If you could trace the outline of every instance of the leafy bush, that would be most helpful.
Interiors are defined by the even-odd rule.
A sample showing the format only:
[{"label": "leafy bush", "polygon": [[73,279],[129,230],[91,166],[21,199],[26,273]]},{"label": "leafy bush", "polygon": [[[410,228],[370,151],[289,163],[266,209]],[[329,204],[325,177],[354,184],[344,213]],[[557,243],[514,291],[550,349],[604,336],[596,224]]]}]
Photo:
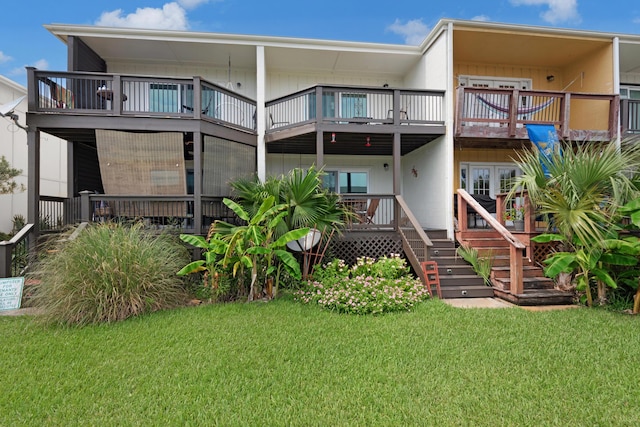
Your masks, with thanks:
[{"label": "leafy bush", "polygon": [[153,311],[180,305],[185,302],[186,295],[181,278],[174,273],[189,260],[189,253],[175,236],[150,234],[137,225],[129,227],[113,223],[106,223],[88,227],[74,240],[58,244],[56,250],[42,260],[37,270],[40,281],[34,292],[34,305],[43,311],[42,319],[46,322],[73,325],[115,321]]},{"label": "leafy bush", "polygon": [[491,286],[490,276],[493,264],[493,257],[490,252],[488,256],[484,257],[479,256],[478,250],[468,245],[462,245],[457,248],[456,253],[472,266],[474,272],[482,278],[487,286]]},{"label": "leafy bush", "polygon": [[370,258],[358,258],[357,263],[351,267],[347,266],[343,260],[335,259],[314,272],[314,280],[308,281],[306,287],[296,293],[296,299],[304,303],[316,303],[327,309],[345,313],[360,314],[377,314],[396,311],[408,311],[418,302],[428,298],[428,292],[420,280],[411,276],[405,260],[396,255],[388,257],[382,257],[376,261]]}]

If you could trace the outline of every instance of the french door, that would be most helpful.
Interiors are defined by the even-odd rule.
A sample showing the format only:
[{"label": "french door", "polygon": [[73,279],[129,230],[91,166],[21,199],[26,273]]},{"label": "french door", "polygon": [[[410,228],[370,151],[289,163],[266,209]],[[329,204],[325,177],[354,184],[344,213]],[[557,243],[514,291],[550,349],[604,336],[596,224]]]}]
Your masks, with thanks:
[{"label": "french door", "polygon": [[500,164],[462,163],[460,166],[460,183],[461,187],[473,195],[486,195],[495,198],[496,194],[508,192],[511,188],[513,181],[520,173],[519,169],[515,166],[511,164]]},{"label": "french door", "polygon": [[[488,92],[487,94],[477,94],[471,93],[465,94],[464,110],[464,117],[478,119],[482,118],[491,119],[501,119],[506,117],[510,104],[511,96],[509,92],[503,93],[492,93]],[[469,76],[459,76],[459,85],[472,88],[501,89],[509,89],[530,90],[532,86],[532,79],[519,79],[495,77]],[[529,97],[521,97],[519,107],[528,107],[530,102]],[[522,114],[517,116],[519,120],[526,120],[528,115]],[[500,126],[499,123],[491,122],[488,126]],[[474,121],[467,124],[474,125]]]}]

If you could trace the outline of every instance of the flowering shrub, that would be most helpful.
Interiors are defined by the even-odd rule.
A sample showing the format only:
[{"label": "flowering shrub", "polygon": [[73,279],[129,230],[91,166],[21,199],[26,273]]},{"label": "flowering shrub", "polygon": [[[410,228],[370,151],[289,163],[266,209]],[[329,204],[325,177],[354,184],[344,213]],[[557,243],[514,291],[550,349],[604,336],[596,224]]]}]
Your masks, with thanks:
[{"label": "flowering shrub", "polygon": [[296,293],[296,299],[304,303],[316,303],[328,309],[346,313],[361,314],[378,314],[388,312],[409,310],[418,302],[428,298],[428,293],[421,281],[411,276],[405,260],[396,255],[376,260],[369,258],[359,258],[354,266],[350,267],[345,264],[343,260],[335,259],[314,272],[314,280],[307,282],[306,287]]},{"label": "flowering shrub", "polygon": [[503,214],[503,219],[506,221],[522,220],[524,219],[525,207],[522,205],[514,205],[514,206],[505,210]]}]

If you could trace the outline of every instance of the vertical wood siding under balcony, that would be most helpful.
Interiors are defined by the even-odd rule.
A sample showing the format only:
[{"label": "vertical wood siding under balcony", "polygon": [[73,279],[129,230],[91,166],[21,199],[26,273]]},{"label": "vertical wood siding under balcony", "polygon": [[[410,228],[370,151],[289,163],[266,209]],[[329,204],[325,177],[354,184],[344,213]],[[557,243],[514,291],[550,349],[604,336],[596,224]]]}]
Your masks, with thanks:
[{"label": "vertical wood siding under balcony", "polygon": [[[197,77],[187,79],[156,77],[139,77],[97,73],[70,73],[29,70],[29,78],[33,80],[36,93],[33,96],[34,111],[81,114],[97,114],[195,118],[223,124],[249,131],[255,131],[256,105],[254,101],[220,86],[205,81]],[[193,107],[200,104],[200,108]]]}]

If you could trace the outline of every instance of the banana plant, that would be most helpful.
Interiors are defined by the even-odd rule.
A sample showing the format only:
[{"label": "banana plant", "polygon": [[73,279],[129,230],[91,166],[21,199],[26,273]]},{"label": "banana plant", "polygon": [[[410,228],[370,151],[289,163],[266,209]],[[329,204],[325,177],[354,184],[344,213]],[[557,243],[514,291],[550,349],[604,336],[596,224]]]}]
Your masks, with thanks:
[{"label": "banana plant", "polygon": [[[252,218],[239,204],[229,199],[224,199],[223,203],[233,211],[246,225],[237,226],[223,221],[216,221],[212,227],[212,235],[208,242],[200,236],[181,235],[182,240],[205,250],[205,259],[192,262],[183,268],[178,274],[186,274],[204,270],[211,271],[218,267],[231,268],[233,276],[237,277],[238,273],[248,269],[251,273],[251,280],[248,300],[251,301],[260,294],[256,286],[259,273],[263,273],[266,279],[271,281],[271,276],[278,268],[283,267],[295,278],[301,278],[300,266],[294,256],[285,249],[287,243],[305,236],[309,232],[309,228],[302,228],[289,231],[275,239],[274,232],[287,214],[286,205],[275,205],[275,197],[269,197],[264,200]],[[273,297],[272,293],[268,292],[268,297]]]},{"label": "banana plant", "polygon": [[[593,306],[593,299],[591,292],[590,281],[594,279],[597,285],[599,303],[603,303],[606,298],[606,287],[617,288],[617,283],[611,275],[611,266],[635,266],[638,262],[638,254],[640,254],[640,245],[629,240],[617,238],[617,234],[611,238],[602,241],[601,246],[597,247],[581,244],[575,237],[572,245],[576,250],[572,252],[557,252],[545,260],[545,274],[553,279],[561,273],[575,273],[576,290],[585,291],[587,306]],[[537,236],[531,240],[540,243],[544,243],[553,241],[566,243],[563,235],[548,233]]]}]

